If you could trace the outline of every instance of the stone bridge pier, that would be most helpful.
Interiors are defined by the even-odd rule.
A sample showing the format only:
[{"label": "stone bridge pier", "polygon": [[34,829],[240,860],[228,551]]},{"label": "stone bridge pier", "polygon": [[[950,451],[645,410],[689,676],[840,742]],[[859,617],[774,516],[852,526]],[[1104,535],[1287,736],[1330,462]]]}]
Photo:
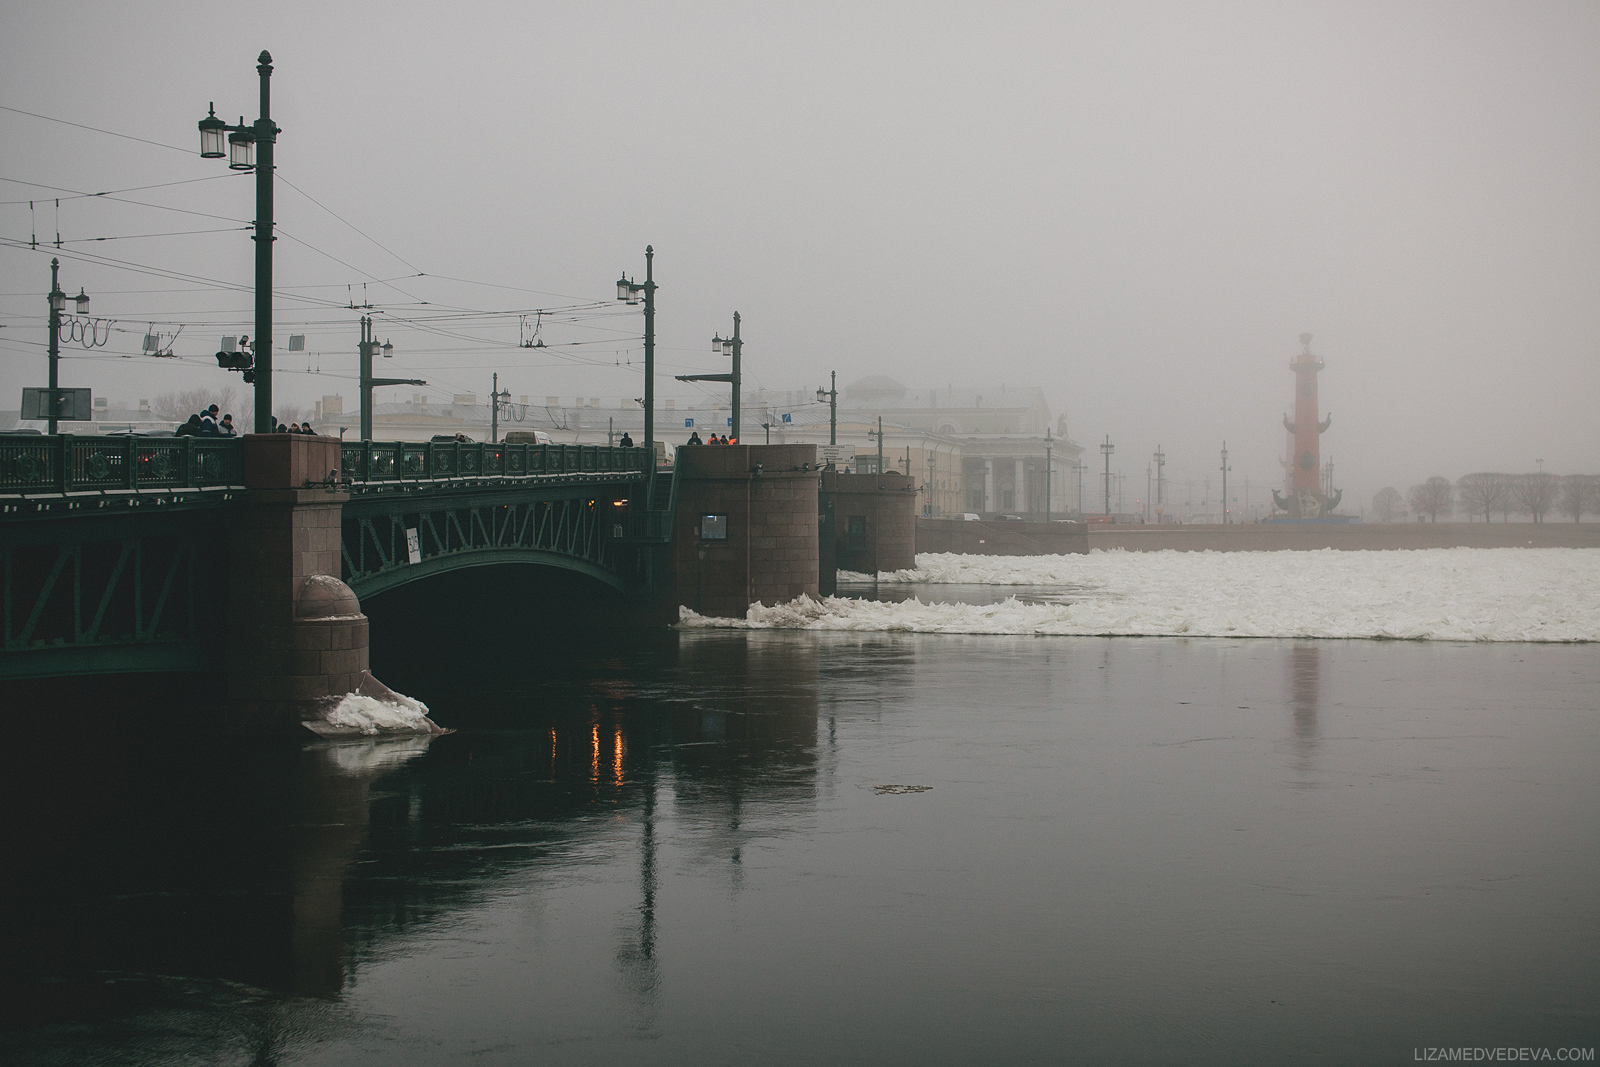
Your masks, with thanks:
[{"label": "stone bridge pier", "polygon": [[368,673],[368,622],[353,591],[339,578],[342,507],[348,495],[341,491],[341,442],[336,438],[282,434],[246,435],[244,469],[247,497],[240,520],[230,524],[228,552],[228,606],[226,668],[230,725],[245,729],[287,729],[314,719],[345,694],[358,692],[381,697],[388,693]]}]

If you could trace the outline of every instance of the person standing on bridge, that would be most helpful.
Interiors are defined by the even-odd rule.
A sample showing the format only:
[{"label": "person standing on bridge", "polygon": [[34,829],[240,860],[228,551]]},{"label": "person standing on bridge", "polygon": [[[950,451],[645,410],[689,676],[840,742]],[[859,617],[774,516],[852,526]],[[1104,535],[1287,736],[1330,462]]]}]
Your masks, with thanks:
[{"label": "person standing on bridge", "polygon": [[226,413],[223,417],[221,422],[218,427],[220,435],[226,437],[235,437],[239,435],[233,422],[231,413]]},{"label": "person standing on bridge", "polygon": [[634,442],[629,433],[625,431],[621,437],[619,443],[620,447],[629,448],[634,447]]},{"label": "person standing on bridge", "polygon": [[692,431],[689,439],[687,440],[686,445],[700,445],[704,444],[697,431]]}]

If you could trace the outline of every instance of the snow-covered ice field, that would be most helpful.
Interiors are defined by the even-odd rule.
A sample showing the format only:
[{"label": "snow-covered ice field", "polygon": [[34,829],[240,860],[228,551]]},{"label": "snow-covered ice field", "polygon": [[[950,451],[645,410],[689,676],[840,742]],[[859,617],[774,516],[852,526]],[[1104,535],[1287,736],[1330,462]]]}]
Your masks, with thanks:
[{"label": "snow-covered ice field", "polygon": [[[1600,549],[1473,549],[1397,551],[1159,552],[1095,551],[1085,555],[1014,557],[922,554],[916,569],[879,575],[879,583],[916,584],[916,596],[898,603],[835,597],[752,607],[744,620],[704,618],[684,607],[680,626],[992,634],[1356,638],[1452,641],[1588,642],[1600,640]],[[1034,588],[987,605],[949,602],[938,591],[944,584]],[[840,581],[871,581],[870,576],[840,573]]]}]

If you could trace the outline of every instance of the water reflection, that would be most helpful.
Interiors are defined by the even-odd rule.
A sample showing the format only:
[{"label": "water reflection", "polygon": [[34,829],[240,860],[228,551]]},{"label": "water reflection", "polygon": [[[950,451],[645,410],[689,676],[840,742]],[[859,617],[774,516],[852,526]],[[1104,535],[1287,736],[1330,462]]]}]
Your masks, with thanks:
[{"label": "water reflection", "polygon": [[1307,778],[1302,782],[1302,787],[1311,787],[1309,777],[1316,769],[1315,757],[1320,744],[1318,717],[1321,694],[1321,646],[1314,641],[1294,642],[1288,649],[1289,701],[1293,724],[1292,748],[1295,754],[1295,770]]}]

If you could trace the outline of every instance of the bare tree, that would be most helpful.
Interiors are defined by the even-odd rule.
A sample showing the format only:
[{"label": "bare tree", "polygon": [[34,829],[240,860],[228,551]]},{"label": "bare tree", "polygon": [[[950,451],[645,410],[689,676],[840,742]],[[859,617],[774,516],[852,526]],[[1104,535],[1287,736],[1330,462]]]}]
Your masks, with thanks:
[{"label": "bare tree", "polygon": [[1436,522],[1439,514],[1450,515],[1452,508],[1453,489],[1449,481],[1441,476],[1431,476],[1422,484],[1411,487],[1408,493],[1409,506],[1419,515],[1428,513],[1430,522]]},{"label": "bare tree", "polygon": [[298,406],[281,406],[277,416],[280,424],[297,424],[303,421],[309,421],[313,415],[310,409]]},{"label": "bare tree", "polygon": [[1458,481],[1459,499],[1462,506],[1469,514],[1484,514],[1486,523],[1491,521],[1491,512],[1497,510],[1504,512],[1512,505],[1512,485],[1509,476],[1489,471],[1465,475]]},{"label": "bare tree", "polygon": [[1600,511],[1600,476],[1574,474],[1561,478],[1560,495],[1560,508],[1563,513],[1572,516],[1574,522],[1578,522],[1585,511]]},{"label": "bare tree", "polygon": [[235,390],[231,386],[218,391],[199,389],[165,393],[157,396],[152,403],[152,411],[161,419],[177,422],[185,421],[190,414],[199,414],[215,402],[223,413],[228,413],[236,402]]},{"label": "bare tree", "polygon": [[1512,494],[1520,510],[1529,514],[1535,523],[1542,523],[1544,515],[1555,505],[1560,489],[1560,479],[1552,473],[1538,472],[1518,476],[1512,482]]},{"label": "bare tree", "polygon": [[1404,499],[1395,487],[1384,487],[1375,494],[1372,500],[1373,511],[1381,523],[1392,523],[1403,518],[1407,511]]}]

